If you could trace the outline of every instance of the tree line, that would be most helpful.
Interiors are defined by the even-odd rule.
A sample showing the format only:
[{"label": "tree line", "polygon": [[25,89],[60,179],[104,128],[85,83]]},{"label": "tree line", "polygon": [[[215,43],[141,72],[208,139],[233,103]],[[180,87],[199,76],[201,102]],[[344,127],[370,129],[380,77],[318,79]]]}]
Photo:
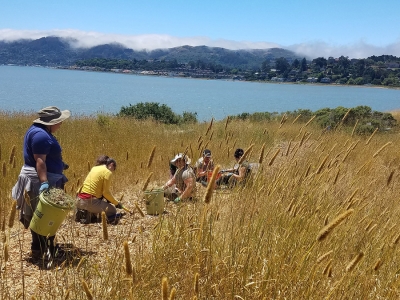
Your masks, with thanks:
[{"label": "tree line", "polygon": [[187,63],[180,63],[175,59],[170,61],[166,60],[138,60],[95,58],[77,61],[75,65],[79,68],[91,67],[103,71],[108,71],[114,69],[141,71],[168,72],[180,72],[186,76],[191,76],[197,72],[202,72],[207,71],[207,77],[213,78],[217,78],[221,75],[229,76],[233,77],[238,76],[247,81],[273,81],[296,82],[309,82],[343,84],[354,85],[377,85],[399,87],[400,83],[399,79],[400,75],[400,58],[390,55],[382,55],[380,56],[372,56],[365,59],[350,59],[344,56],[338,58],[328,57],[330,58],[319,57],[312,60],[300,59],[290,59],[282,57],[263,61],[259,68],[249,70],[238,68],[233,68],[225,66],[219,63],[205,62],[201,60],[191,61]]}]

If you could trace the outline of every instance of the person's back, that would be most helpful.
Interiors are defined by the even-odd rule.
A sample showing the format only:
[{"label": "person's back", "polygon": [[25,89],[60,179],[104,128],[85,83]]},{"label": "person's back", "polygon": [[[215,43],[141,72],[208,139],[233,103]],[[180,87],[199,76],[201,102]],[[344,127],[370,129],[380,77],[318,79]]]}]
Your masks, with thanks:
[{"label": "person's back", "polygon": [[100,165],[98,166],[94,166],[89,173],[86,178],[83,184],[81,191],[83,193],[89,194],[94,196],[97,198],[101,198],[103,194],[104,186],[104,179],[110,179],[112,173],[111,171],[107,169],[106,165]]},{"label": "person's back", "polygon": [[110,188],[112,174],[116,169],[117,164],[115,160],[104,155],[98,158],[96,162],[97,165],[92,168],[86,178],[81,188],[78,190],[76,207],[78,209],[75,220],[80,222],[91,223],[91,218],[90,214],[99,214],[105,212],[109,222],[114,222],[121,217],[116,212],[116,208],[124,208],[113,195]]},{"label": "person's back", "polygon": [[[176,179],[176,187],[180,190],[184,190],[186,187],[185,180],[190,179],[188,178],[193,178],[193,181],[196,177],[195,174],[192,168],[188,165],[184,166],[186,167],[177,170],[175,175]],[[196,185],[194,184],[193,187],[192,194],[193,196],[196,192]]]},{"label": "person's back", "polygon": [[241,168],[245,168],[245,171],[244,176],[240,182],[238,182],[242,185],[246,184],[251,174],[251,163],[250,163],[246,160],[244,160],[244,161],[240,163],[238,168],[236,172],[236,174],[239,174],[239,169]]}]

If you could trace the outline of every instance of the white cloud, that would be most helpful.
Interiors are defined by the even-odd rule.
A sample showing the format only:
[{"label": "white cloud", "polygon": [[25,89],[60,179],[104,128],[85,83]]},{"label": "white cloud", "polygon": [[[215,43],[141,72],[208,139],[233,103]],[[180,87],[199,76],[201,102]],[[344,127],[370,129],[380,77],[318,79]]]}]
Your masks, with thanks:
[{"label": "white cloud", "polygon": [[262,42],[234,41],[221,39],[217,40],[213,40],[207,37],[176,37],[168,35],[159,35],[155,34],[141,35],[129,35],[107,34],[96,32],[88,32],[76,30],[50,30],[46,31],[24,30],[0,29],[0,40],[13,41],[21,39],[36,39],[48,36],[56,36],[66,38],[73,38],[77,40],[72,46],[86,48],[108,43],[119,43],[129,48],[137,50],[141,50],[145,49],[149,50],[170,48],[184,45],[199,46],[204,45],[214,47],[221,47],[234,50],[239,49],[254,49],[280,47],[275,43]]},{"label": "white cloud", "polygon": [[366,58],[373,55],[379,56],[382,55],[391,55],[400,56],[400,40],[393,43],[384,47],[371,45],[362,41],[349,45],[331,45],[326,43],[322,41],[318,41],[307,43],[297,44],[286,47],[285,48],[292,51],[310,58],[323,57],[327,58],[332,57],[348,56],[350,58]]},{"label": "white cloud", "polygon": [[294,51],[300,55],[310,58],[323,57],[338,57],[342,55],[351,58],[365,58],[369,56],[386,54],[400,56],[400,40],[384,47],[371,45],[366,43],[362,40],[350,45],[337,45],[329,44],[323,41],[315,41],[284,46],[271,42],[234,41],[222,39],[214,40],[204,36],[190,37],[176,37],[168,35],[147,34],[141,35],[130,35],[108,34],[96,32],[90,32],[71,29],[63,30],[24,30],[0,29],[0,40],[11,41],[22,39],[36,39],[47,36],[57,36],[65,38],[73,38],[77,40],[72,46],[85,48],[108,43],[119,43],[129,48],[137,50],[145,50],[162,49],[176,47],[184,45],[199,46],[204,45],[212,47],[220,47],[233,50],[244,49],[265,49],[278,47]]}]

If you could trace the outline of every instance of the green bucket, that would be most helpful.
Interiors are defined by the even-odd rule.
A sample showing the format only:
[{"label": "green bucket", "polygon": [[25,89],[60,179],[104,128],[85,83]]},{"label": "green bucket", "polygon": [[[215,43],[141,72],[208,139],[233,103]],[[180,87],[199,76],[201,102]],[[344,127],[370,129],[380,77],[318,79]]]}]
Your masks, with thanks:
[{"label": "green bucket", "polygon": [[45,191],[39,195],[39,201],[30,223],[30,229],[40,235],[45,236],[54,236],[62,223],[66,217],[69,211],[73,209],[73,207],[67,207],[58,205],[46,200],[45,197]]},{"label": "green bucket", "polygon": [[144,195],[146,206],[146,208],[147,214],[151,215],[155,215],[162,214],[164,211],[164,190],[162,189],[152,189],[154,190],[150,190],[144,191]]}]

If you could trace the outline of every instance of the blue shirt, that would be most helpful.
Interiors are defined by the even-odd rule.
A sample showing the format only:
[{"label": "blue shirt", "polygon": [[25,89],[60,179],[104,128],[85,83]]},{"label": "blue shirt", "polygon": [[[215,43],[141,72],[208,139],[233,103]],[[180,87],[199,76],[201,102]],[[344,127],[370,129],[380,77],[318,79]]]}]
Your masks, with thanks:
[{"label": "blue shirt", "polygon": [[34,123],[27,131],[24,138],[24,161],[25,165],[33,167],[36,169],[36,162],[34,158],[34,154],[46,155],[46,162],[47,172],[62,174],[63,170],[64,164],[62,160],[62,150],[56,138],[50,133],[46,129],[45,125],[38,124]]}]

